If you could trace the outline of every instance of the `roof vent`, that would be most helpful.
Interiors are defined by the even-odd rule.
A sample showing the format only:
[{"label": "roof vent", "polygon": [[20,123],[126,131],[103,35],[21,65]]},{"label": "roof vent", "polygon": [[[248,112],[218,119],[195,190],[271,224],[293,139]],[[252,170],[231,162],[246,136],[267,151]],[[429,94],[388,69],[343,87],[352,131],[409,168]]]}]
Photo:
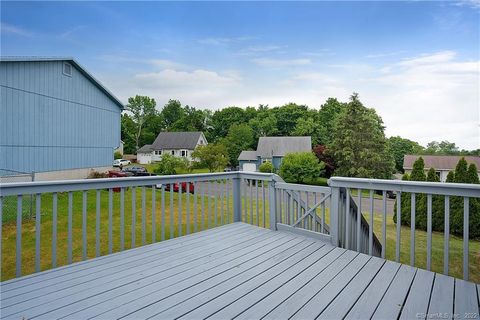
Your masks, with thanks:
[{"label": "roof vent", "polygon": [[68,63],[64,63],[63,66],[63,74],[70,77],[72,76],[72,66]]}]

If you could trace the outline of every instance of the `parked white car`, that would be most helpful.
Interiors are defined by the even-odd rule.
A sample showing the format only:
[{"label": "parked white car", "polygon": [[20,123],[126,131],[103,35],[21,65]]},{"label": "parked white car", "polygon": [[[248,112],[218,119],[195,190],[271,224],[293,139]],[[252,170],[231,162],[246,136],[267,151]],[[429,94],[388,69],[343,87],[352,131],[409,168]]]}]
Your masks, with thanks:
[{"label": "parked white car", "polygon": [[129,165],[131,164],[131,161],[123,159],[115,159],[113,163],[113,167],[117,167]]}]

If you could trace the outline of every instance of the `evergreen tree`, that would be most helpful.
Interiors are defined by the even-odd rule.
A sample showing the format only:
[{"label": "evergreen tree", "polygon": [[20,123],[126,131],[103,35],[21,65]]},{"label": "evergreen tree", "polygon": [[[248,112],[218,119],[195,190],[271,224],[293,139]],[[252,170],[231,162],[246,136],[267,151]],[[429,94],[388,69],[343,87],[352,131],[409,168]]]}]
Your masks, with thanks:
[{"label": "evergreen tree", "polygon": [[473,163],[471,163],[468,168],[467,175],[467,183],[478,184],[480,184],[480,180],[478,174],[476,165]]},{"label": "evergreen tree", "polygon": [[449,171],[449,173],[447,175],[446,182],[449,183],[453,183],[455,181],[454,172],[455,171]]},{"label": "evergreen tree", "polygon": [[425,181],[426,179],[424,168],[425,164],[423,159],[424,158],[420,157],[414,162],[412,171],[410,175],[410,180],[413,181]]},{"label": "evergreen tree", "polygon": [[[440,195],[432,195],[432,230],[440,231],[444,231],[444,197]],[[427,174],[427,182],[439,182],[440,180],[436,173],[435,168],[430,168]],[[428,209],[426,207],[425,211]]]},{"label": "evergreen tree", "polygon": [[426,181],[433,182],[438,182],[440,181],[439,178],[436,173],[435,169],[433,167],[428,170],[427,175]]},{"label": "evergreen tree", "polygon": [[454,181],[457,183],[465,183],[469,180],[467,171],[468,171],[467,165],[468,166],[467,162],[463,156],[459,161],[456,166],[455,171]]},{"label": "evergreen tree", "polygon": [[373,109],[366,108],[360,101],[357,94],[353,94],[345,109],[338,117],[334,127],[333,142],[329,146],[337,165],[335,174],[341,176],[371,178],[383,178],[390,179],[394,170],[394,163],[392,155],[388,153],[384,131],[383,122]]}]

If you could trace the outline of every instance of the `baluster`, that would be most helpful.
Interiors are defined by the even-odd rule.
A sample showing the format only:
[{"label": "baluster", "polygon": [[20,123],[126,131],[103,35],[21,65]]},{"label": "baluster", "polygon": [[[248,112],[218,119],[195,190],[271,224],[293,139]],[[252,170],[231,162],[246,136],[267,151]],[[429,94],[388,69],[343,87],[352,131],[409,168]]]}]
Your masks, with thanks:
[{"label": "baluster", "polygon": [[[325,230],[325,226],[326,210],[326,201],[324,201],[321,206],[322,215],[321,226],[321,232],[323,233],[327,232]],[[327,194],[323,194],[324,196]]]},{"label": "baluster", "polygon": [[194,207],[193,212],[194,210],[194,232],[197,232],[197,222],[198,218],[197,201],[197,189],[199,185],[198,183],[194,182],[194,186],[193,184],[194,190]]},{"label": "baluster", "polygon": [[290,190],[289,201],[289,205],[290,225],[293,225],[294,221],[295,223],[294,212],[294,206],[293,199],[291,191]]},{"label": "baluster", "polygon": [[370,190],[370,221],[368,229],[369,235],[369,240],[368,249],[369,255],[373,255],[373,227],[374,203],[374,190]]},{"label": "baluster", "polygon": [[112,252],[113,241],[112,230],[113,210],[113,192],[112,188],[109,188],[109,192],[108,217],[108,253],[111,254]]},{"label": "baluster", "polygon": [[[35,254],[35,266],[36,272],[40,272],[41,268],[40,254],[41,232],[41,194],[39,193],[37,194],[36,195],[36,218],[35,225],[36,234],[35,247],[36,245]],[[1,216],[0,219],[0,244],[1,242],[1,231],[2,227],[1,223]],[[1,202],[2,198],[0,196],[0,213],[1,211]],[[1,245],[0,247],[0,255],[1,257]],[[0,263],[2,261],[0,257]]]},{"label": "baluster", "polygon": [[211,209],[211,195],[210,195],[212,187],[212,186],[209,180],[207,183],[206,181],[207,201],[207,218],[206,216],[207,222],[207,227],[209,230],[211,222],[213,222],[213,219]]},{"label": "baluster", "polygon": [[205,203],[204,199],[205,195],[205,182],[204,182],[200,184],[201,186],[201,210],[202,226],[202,230],[205,230],[205,216],[204,207]]},{"label": "baluster", "polygon": [[396,194],[396,198],[397,204],[396,209],[397,207],[397,213],[396,234],[396,262],[400,262],[400,256],[401,236],[401,213],[402,215],[401,206],[401,192],[397,190]]},{"label": "baluster", "polygon": [[230,185],[232,185],[231,180],[227,179],[226,182],[226,223],[229,224],[230,222]]},{"label": "baluster", "polygon": [[213,181],[211,185],[213,191],[214,207],[214,212],[213,216],[214,222],[214,226],[218,226],[218,208],[217,199],[218,183],[217,181]]},{"label": "baluster", "polygon": [[[57,217],[58,199],[58,195],[55,191],[55,193],[53,193],[53,217],[52,226],[53,230],[52,235],[52,268],[55,268],[57,265]],[[20,232],[20,246],[21,244],[21,211],[20,214],[20,231],[18,228],[18,211],[17,213],[17,247],[18,245],[18,235]],[[17,273],[19,271],[17,266]],[[18,277],[21,274],[17,274]],[[17,258],[18,260],[18,255]]]},{"label": "baluster", "polygon": [[165,184],[162,184],[161,187],[161,241],[164,241],[165,239]]},{"label": "baluster", "polygon": [[142,229],[142,245],[145,245],[146,241],[146,187],[143,186],[142,189],[142,219],[141,223]]},{"label": "baluster", "polygon": [[190,182],[186,182],[186,235],[190,234]]},{"label": "baluster", "polygon": [[68,223],[67,242],[67,258],[68,264],[72,264],[72,192],[68,192]]},{"label": "baluster", "polygon": [[134,187],[131,188],[132,202],[132,215],[131,234],[131,248],[134,248],[135,246],[136,240],[135,242],[136,230],[136,188]]},{"label": "baluster", "polygon": [[410,246],[410,265],[413,266],[415,265],[415,223],[416,203],[416,194],[412,192],[411,197],[411,225]]},{"label": "baluster", "polygon": [[[22,218],[23,204],[22,202],[23,196],[18,194],[17,199],[17,213],[16,236],[16,275],[17,277],[21,276],[22,272]],[[54,245],[56,251],[56,213],[55,211],[54,227],[55,243],[52,238],[52,253]],[[53,254],[52,256],[52,265],[53,263]]]},{"label": "baluster", "polygon": [[243,194],[244,212],[244,219],[241,221],[248,222],[247,205],[248,207],[247,198],[247,187],[248,181],[245,179],[241,179],[243,180],[244,190]]},{"label": "baluster", "polygon": [[386,233],[386,229],[387,209],[387,194],[385,190],[382,193],[382,198],[383,196],[382,203],[383,208],[382,227],[382,247],[381,256],[384,260],[385,259],[386,251],[386,238],[387,240]]},{"label": "baluster", "polygon": [[122,252],[124,249],[124,238],[125,240],[124,233],[125,228],[124,223],[124,189],[123,186],[120,190],[120,247]]},{"label": "baluster", "polygon": [[346,215],[346,224],[345,229],[346,227],[345,238],[345,248],[348,249],[350,248],[350,192],[349,188],[346,188],[346,207],[345,211]]},{"label": "baluster", "polygon": [[449,269],[449,239],[450,231],[449,233],[450,225],[449,221],[450,205],[450,201],[449,195],[445,196],[445,214],[444,221],[445,225],[444,226],[444,269],[443,274],[448,275]]},{"label": "baluster", "polygon": [[358,202],[357,221],[357,252],[362,252],[362,243],[361,236],[362,234],[361,229],[361,225],[362,211],[361,213],[362,207],[362,189],[358,189]]},{"label": "baluster", "polygon": [[253,190],[252,185],[254,180],[252,179],[250,182],[249,188],[250,190],[250,195],[249,199],[250,203],[250,224],[253,225]]},{"label": "baluster", "polygon": [[182,184],[180,181],[178,184],[178,204],[179,202],[178,211],[178,228],[177,226],[178,232],[178,236],[182,236],[182,220],[183,216],[182,199]]},{"label": "baluster", "polygon": [[257,226],[260,226],[259,219],[259,202],[258,204],[259,196],[259,187],[258,189],[259,180],[256,180],[255,184],[256,194],[256,214]]},{"label": "baluster", "polygon": [[224,182],[222,179],[220,182],[220,215],[221,219],[220,224],[223,225],[224,223]]},{"label": "baluster", "polygon": [[465,281],[469,280],[469,246],[469,197],[464,197],[464,212],[463,241],[463,277]]},{"label": "baluster", "polygon": [[100,190],[96,190],[96,256],[97,258],[100,254],[100,208],[101,204],[100,199],[101,195]]},{"label": "baluster", "polygon": [[263,228],[267,227],[266,226],[266,211],[265,194],[265,181],[262,181],[262,196],[263,214]]},{"label": "baluster", "polygon": [[156,241],[156,186],[154,185],[151,186],[152,190],[152,232],[152,243],[155,243]]},{"label": "baluster", "polygon": [[172,182],[170,185],[170,207],[169,214],[170,230],[169,239],[175,238],[174,237],[174,185]]},{"label": "baluster", "polygon": [[[310,215],[307,217],[308,221],[308,226],[310,230],[314,231],[313,226],[313,220],[311,215]],[[306,191],[306,209],[304,210],[308,211],[309,209],[309,193],[310,192]]]},{"label": "baluster", "polygon": [[82,200],[82,259],[85,260],[87,259],[87,191],[85,190],[83,191]]},{"label": "baluster", "polygon": [[428,193],[427,198],[427,270],[431,271],[431,253],[432,233],[432,195]]}]

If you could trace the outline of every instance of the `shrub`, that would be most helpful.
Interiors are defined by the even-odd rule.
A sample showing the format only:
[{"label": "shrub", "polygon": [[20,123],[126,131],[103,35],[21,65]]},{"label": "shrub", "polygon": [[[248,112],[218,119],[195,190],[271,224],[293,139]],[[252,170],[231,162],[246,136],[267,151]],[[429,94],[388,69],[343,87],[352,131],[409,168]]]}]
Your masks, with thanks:
[{"label": "shrub", "polygon": [[164,154],[159,162],[157,162],[157,167],[154,169],[154,173],[161,175],[173,175],[177,174],[176,169],[178,168],[182,168],[185,164],[185,162],[181,159],[177,157],[168,154]]},{"label": "shrub", "polygon": [[[478,183],[478,176],[475,165],[471,164],[467,170],[467,163],[463,157],[458,163],[454,171],[450,171],[447,177],[447,183],[453,182],[460,183]],[[463,236],[463,197],[450,196],[450,233],[460,236]],[[438,195],[432,195],[432,231],[444,232],[445,200],[444,196]],[[480,238],[480,202],[478,198],[470,198],[469,207],[469,232],[471,240]],[[406,174],[402,180],[421,181],[437,182],[439,181],[434,168],[430,168],[425,179],[423,159],[419,158],[414,164],[410,178]],[[415,228],[426,230],[427,226],[427,196],[424,194],[416,194],[416,203]],[[402,213],[401,218],[401,224],[411,226],[411,194],[403,192],[401,196]],[[395,204],[393,220],[396,224],[397,213]],[[474,169],[476,177],[473,175]]]},{"label": "shrub", "polygon": [[259,168],[259,171],[263,173],[272,173],[274,172],[274,168],[271,162],[267,161],[267,162],[262,163]]},{"label": "shrub", "polygon": [[108,173],[104,172],[94,171],[96,170],[91,170],[87,178],[89,179],[93,179],[106,178],[108,177]]},{"label": "shrub", "polygon": [[119,151],[115,151],[117,152],[114,152],[114,159],[122,159],[122,155]]},{"label": "shrub", "polygon": [[286,181],[292,183],[310,183],[319,177],[323,171],[325,166],[323,162],[319,162],[317,158],[313,153],[309,152],[304,152],[300,153],[287,153],[283,159],[279,171],[279,175]]}]

